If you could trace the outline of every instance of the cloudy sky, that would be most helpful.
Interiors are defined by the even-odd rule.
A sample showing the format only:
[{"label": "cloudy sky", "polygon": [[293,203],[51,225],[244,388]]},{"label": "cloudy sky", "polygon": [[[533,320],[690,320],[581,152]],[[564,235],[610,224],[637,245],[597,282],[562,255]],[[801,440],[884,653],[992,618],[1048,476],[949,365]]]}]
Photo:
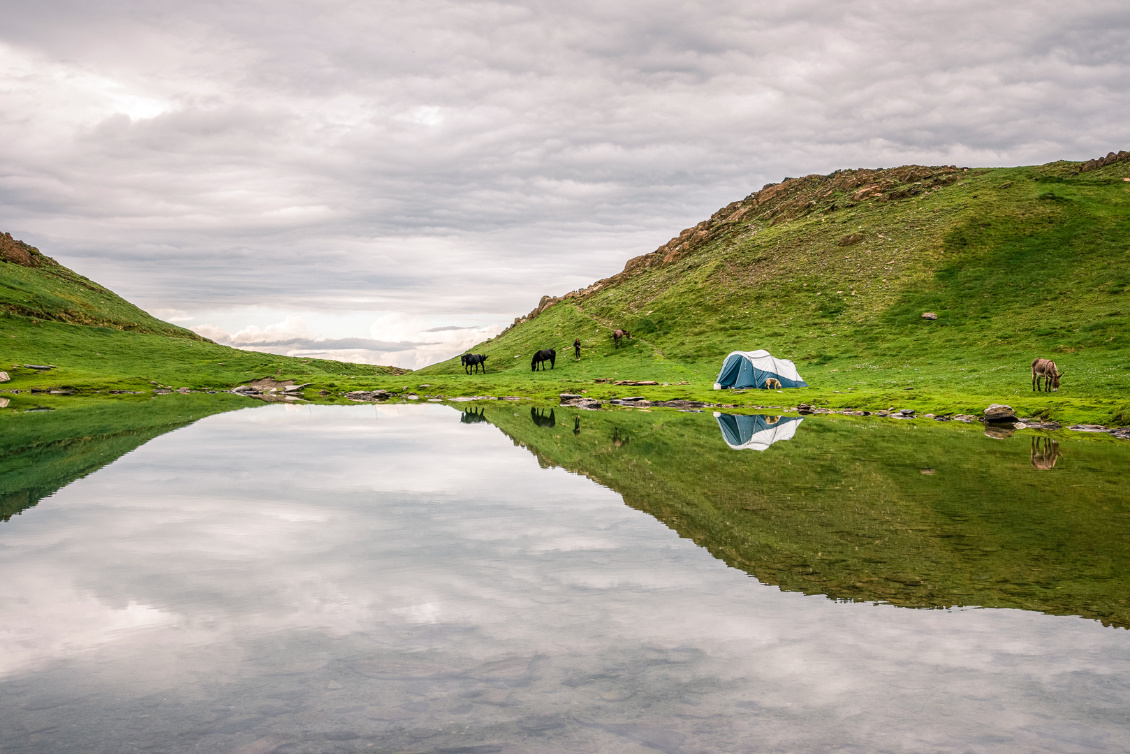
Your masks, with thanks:
[{"label": "cloudy sky", "polygon": [[225,342],[271,350],[415,367],[453,355],[531,309],[542,295],[563,293],[620,270],[628,258],[651,250],[716,209],[784,176],[904,164],[1014,165],[1098,156],[1130,145],[1130,7],[1122,0],[1083,2],[684,2],[265,1],[225,2],[6,0],[0,32],[0,230],[6,230],[156,314]]}]

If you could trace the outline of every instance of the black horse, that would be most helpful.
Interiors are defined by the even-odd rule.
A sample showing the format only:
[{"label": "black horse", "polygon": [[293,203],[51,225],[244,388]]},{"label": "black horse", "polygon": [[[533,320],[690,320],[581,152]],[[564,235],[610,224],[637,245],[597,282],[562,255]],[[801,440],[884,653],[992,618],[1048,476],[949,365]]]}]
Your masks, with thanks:
[{"label": "black horse", "polygon": [[531,419],[536,426],[546,428],[554,428],[556,423],[555,418],[554,409],[550,408],[548,414],[545,414],[543,410],[531,407]]},{"label": "black horse", "polygon": [[467,374],[473,373],[477,368],[481,367],[483,373],[485,374],[485,362],[488,355],[476,354],[464,354],[461,358],[462,363]]},{"label": "black horse", "polygon": [[539,364],[544,372],[544,362],[551,362],[551,369],[555,367],[555,363],[556,353],[554,349],[545,349],[537,352],[533,357],[531,363],[531,371],[537,371]]}]

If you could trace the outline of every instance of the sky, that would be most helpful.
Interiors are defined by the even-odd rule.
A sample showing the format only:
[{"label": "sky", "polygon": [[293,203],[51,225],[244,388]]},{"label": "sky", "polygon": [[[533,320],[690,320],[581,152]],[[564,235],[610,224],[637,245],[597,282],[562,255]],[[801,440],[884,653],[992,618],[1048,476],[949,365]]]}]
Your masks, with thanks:
[{"label": "sky", "polygon": [[5,0],[0,35],[0,227],[156,315],[227,344],[274,352],[416,368],[447,358],[498,332],[548,294],[560,295],[607,276],[733,201],[788,176],[914,163],[1000,166],[1088,159],[1130,146],[1130,5],[1124,2],[964,1],[625,2],[268,1],[226,2]]}]

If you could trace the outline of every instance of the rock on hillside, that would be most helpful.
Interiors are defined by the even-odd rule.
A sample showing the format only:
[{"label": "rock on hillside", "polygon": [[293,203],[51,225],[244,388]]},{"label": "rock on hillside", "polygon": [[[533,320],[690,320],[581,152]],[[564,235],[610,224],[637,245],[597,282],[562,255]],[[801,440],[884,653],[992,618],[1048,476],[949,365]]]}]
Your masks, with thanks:
[{"label": "rock on hillside", "polygon": [[40,252],[37,248],[13,238],[9,232],[0,233],[0,260],[28,267],[59,267],[58,263]]}]

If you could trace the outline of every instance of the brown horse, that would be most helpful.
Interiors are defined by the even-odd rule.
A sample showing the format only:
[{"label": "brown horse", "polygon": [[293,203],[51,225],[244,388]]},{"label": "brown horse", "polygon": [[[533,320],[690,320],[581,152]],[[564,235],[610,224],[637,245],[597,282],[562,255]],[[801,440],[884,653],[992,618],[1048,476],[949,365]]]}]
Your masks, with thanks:
[{"label": "brown horse", "polygon": [[1066,372],[1060,372],[1053,361],[1041,358],[1036,358],[1031,365],[1032,387],[1033,391],[1058,391],[1061,378]]},{"label": "brown horse", "polygon": [[1031,465],[1038,470],[1048,470],[1053,469],[1060,455],[1057,441],[1045,437],[1041,438],[1033,437],[1031,441]]},{"label": "brown horse", "polygon": [[631,334],[627,331],[620,329],[616,329],[612,334],[614,341],[614,346],[619,347],[621,339],[626,338],[632,338]]}]

